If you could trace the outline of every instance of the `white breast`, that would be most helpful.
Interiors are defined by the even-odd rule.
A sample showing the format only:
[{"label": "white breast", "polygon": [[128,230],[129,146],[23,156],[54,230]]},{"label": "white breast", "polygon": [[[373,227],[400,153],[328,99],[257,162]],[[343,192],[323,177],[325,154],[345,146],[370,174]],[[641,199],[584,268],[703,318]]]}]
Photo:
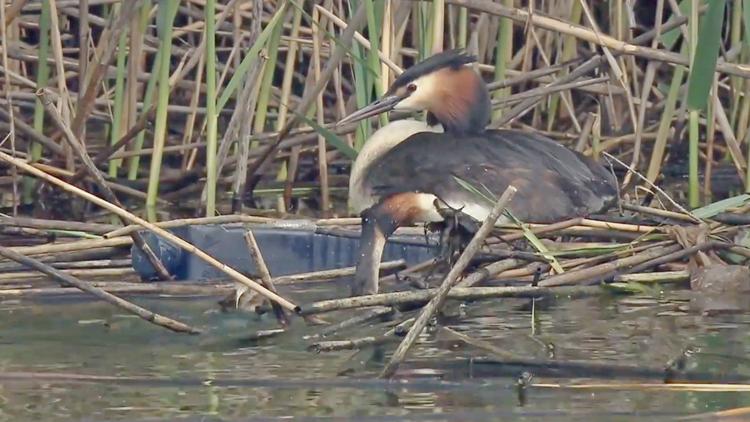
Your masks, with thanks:
[{"label": "white breast", "polygon": [[375,204],[377,200],[372,194],[366,182],[367,169],[371,163],[409,137],[419,132],[443,132],[442,125],[430,126],[425,122],[412,119],[403,119],[392,122],[376,131],[366,142],[352,166],[349,187],[349,206],[354,213],[358,214]]}]

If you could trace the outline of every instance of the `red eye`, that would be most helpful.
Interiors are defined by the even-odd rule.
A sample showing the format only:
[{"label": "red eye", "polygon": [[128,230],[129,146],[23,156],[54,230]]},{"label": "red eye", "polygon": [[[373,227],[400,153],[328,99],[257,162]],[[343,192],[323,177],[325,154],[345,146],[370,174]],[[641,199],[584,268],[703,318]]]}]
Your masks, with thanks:
[{"label": "red eye", "polygon": [[412,92],[414,92],[417,88],[417,86],[416,85],[412,83],[407,86],[407,91],[411,93]]}]

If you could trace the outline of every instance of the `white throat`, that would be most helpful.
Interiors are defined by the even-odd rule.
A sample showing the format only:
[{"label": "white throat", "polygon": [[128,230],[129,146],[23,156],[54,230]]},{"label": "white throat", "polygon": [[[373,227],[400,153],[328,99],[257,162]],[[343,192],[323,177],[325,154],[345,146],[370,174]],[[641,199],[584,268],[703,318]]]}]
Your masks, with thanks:
[{"label": "white throat", "polygon": [[414,134],[421,132],[444,132],[441,125],[429,126],[426,122],[412,119],[403,119],[392,122],[373,133],[361,150],[352,166],[349,187],[349,205],[353,212],[358,214],[375,204],[376,200],[365,182],[368,166],[384,154]]}]

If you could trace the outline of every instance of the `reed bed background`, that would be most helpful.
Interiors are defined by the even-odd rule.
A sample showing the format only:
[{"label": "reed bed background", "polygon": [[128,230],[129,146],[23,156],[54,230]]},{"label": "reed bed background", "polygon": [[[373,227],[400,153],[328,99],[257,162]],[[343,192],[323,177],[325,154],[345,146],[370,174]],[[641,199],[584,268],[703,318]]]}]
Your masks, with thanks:
[{"label": "reed bed background", "polygon": [[[344,215],[348,168],[370,133],[389,119],[385,116],[350,127],[335,127],[335,121],[380,96],[401,70],[439,50],[462,47],[479,58],[477,67],[493,89],[493,125],[541,132],[577,150],[609,162],[619,174],[624,196],[648,205],[674,209],[653,187],[677,181],[677,188],[669,191],[682,206],[694,208],[750,188],[748,137],[750,122],[750,68],[746,65],[750,50],[750,2],[743,0],[616,0],[605,2],[578,0],[513,1],[461,0],[326,0],[313,2],[242,0],[138,0],[0,0],[2,28],[2,87],[0,123],[5,134],[0,151],[33,163],[37,168],[98,193],[70,142],[80,142],[98,167],[108,175],[107,183],[122,202],[153,220],[169,215],[211,216],[251,208],[325,216]],[[112,218],[3,162],[0,166],[0,201],[8,212],[67,219],[107,219]]]}]

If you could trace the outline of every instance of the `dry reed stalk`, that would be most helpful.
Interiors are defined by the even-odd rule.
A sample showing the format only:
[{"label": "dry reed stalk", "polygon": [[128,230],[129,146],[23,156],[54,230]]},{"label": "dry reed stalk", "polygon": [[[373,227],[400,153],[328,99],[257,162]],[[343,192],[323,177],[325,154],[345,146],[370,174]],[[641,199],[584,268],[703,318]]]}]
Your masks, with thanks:
[{"label": "dry reed stalk", "polygon": [[96,234],[104,234],[118,228],[116,225],[93,223],[87,223],[62,220],[40,219],[36,218],[4,216],[0,215],[0,226],[5,226],[26,227],[38,229],[63,230],[74,231],[79,231]]},{"label": "dry reed stalk", "polygon": [[[330,195],[328,177],[328,162],[326,154],[326,141],[322,134],[318,136],[317,150],[318,154],[317,156],[320,187],[320,197],[321,203],[320,208],[324,215],[330,211]],[[312,63],[314,80],[321,81],[320,49],[321,36],[317,28],[325,24],[325,20],[321,20],[317,8],[313,13],[313,31],[312,35],[313,41],[313,54],[315,58]],[[315,99],[315,109],[318,126],[324,124],[324,113],[323,92],[325,89],[325,84]]]},{"label": "dry reed stalk", "polygon": [[95,240],[82,240],[71,242],[33,246],[20,247],[12,248],[17,252],[26,255],[37,255],[58,253],[65,252],[83,251],[106,247],[123,247],[132,245],[132,238],[128,237],[119,237],[119,238]]},{"label": "dry reed stalk", "polygon": [[600,280],[616,272],[625,270],[648,261],[665,256],[682,249],[679,245],[650,248],[645,251],[632,256],[601,264],[591,267],[566,272],[566,273],[555,275],[540,281],[538,286],[547,287],[561,286],[586,283],[595,279]]},{"label": "dry reed stalk", "polygon": [[[50,266],[57,269],[91,269],[114,268],[128,267],[132,265],[132,259],[95,259],[93,260],[85,260],[66,262],[62,261],[58,262],[51,260],[47,260]],[[0,271],[5,272],[21,271],[25,269],[23,265],[8,262],[4,264],[0,264]],[[45,262],[44,258],[37,258],[41,262]]]},{"label": "dry reed stalk", "polygon": [[[453,287],[447,295],[447,299],[463,301],[502,298],[564,297],[597,294],[603,290],[598,286],[571,286],[549,287],[523,286],[511,286],[509,287]],[[436,295],[438,288],[413,291],[405,291],[347,298],[326,300],[312,303],[304,306],[302,314],[309,315],[352,309],[356,309],[377,306],[417,305],[429,302]]]},{"label": "dry reed stalk", "polygon": [[[209,296],[216,297],[230,293],[233,289],[232,284],[208,284],[204,282],[197,283],[183,282],[138,283],[103,281],[89,281],[90,286],[104,289],[111,294],[168,296],[172,297],[183,296]],[[40,296],[76,296],[81,294],[79,290],[71,287],[28,287],[26,288],[0,288],[0,298],[10,298]]]},{"label": "dry reed stalk", "polygon": [[[324,282],[344,277],[348,277],[354,275],[356,271],[356,267],[347,267],[329,270],[324,270],[312,272],[281,276],[274,278],[273,282],[278,285]],[[397,270],[405,268],[405,260],[395,260],[381,263],[380,268],[381,272]]]},{"label": "dry reed stalk", "polygon": [[490,278],[498,275],[508,270],[515,268],[524,264],[526,262],[516,259],[507,259],[492,263],[468,275],[455,286],[466,288],[472,287]]},{"label": "dry reed stalk", "polygon": [[[61,273],[74,277],[80,278],[85,277],[85,278],[104,277],[118,278],[137,275],[135,271],[132,267],[114,268],[101,268],[62,270],[52,265],[50,267],[60,270]],[[8,281],[12,282],[24,280],[45,278],[44,274],[36,272],[5,272],[0,274],[0,283]]]}]

